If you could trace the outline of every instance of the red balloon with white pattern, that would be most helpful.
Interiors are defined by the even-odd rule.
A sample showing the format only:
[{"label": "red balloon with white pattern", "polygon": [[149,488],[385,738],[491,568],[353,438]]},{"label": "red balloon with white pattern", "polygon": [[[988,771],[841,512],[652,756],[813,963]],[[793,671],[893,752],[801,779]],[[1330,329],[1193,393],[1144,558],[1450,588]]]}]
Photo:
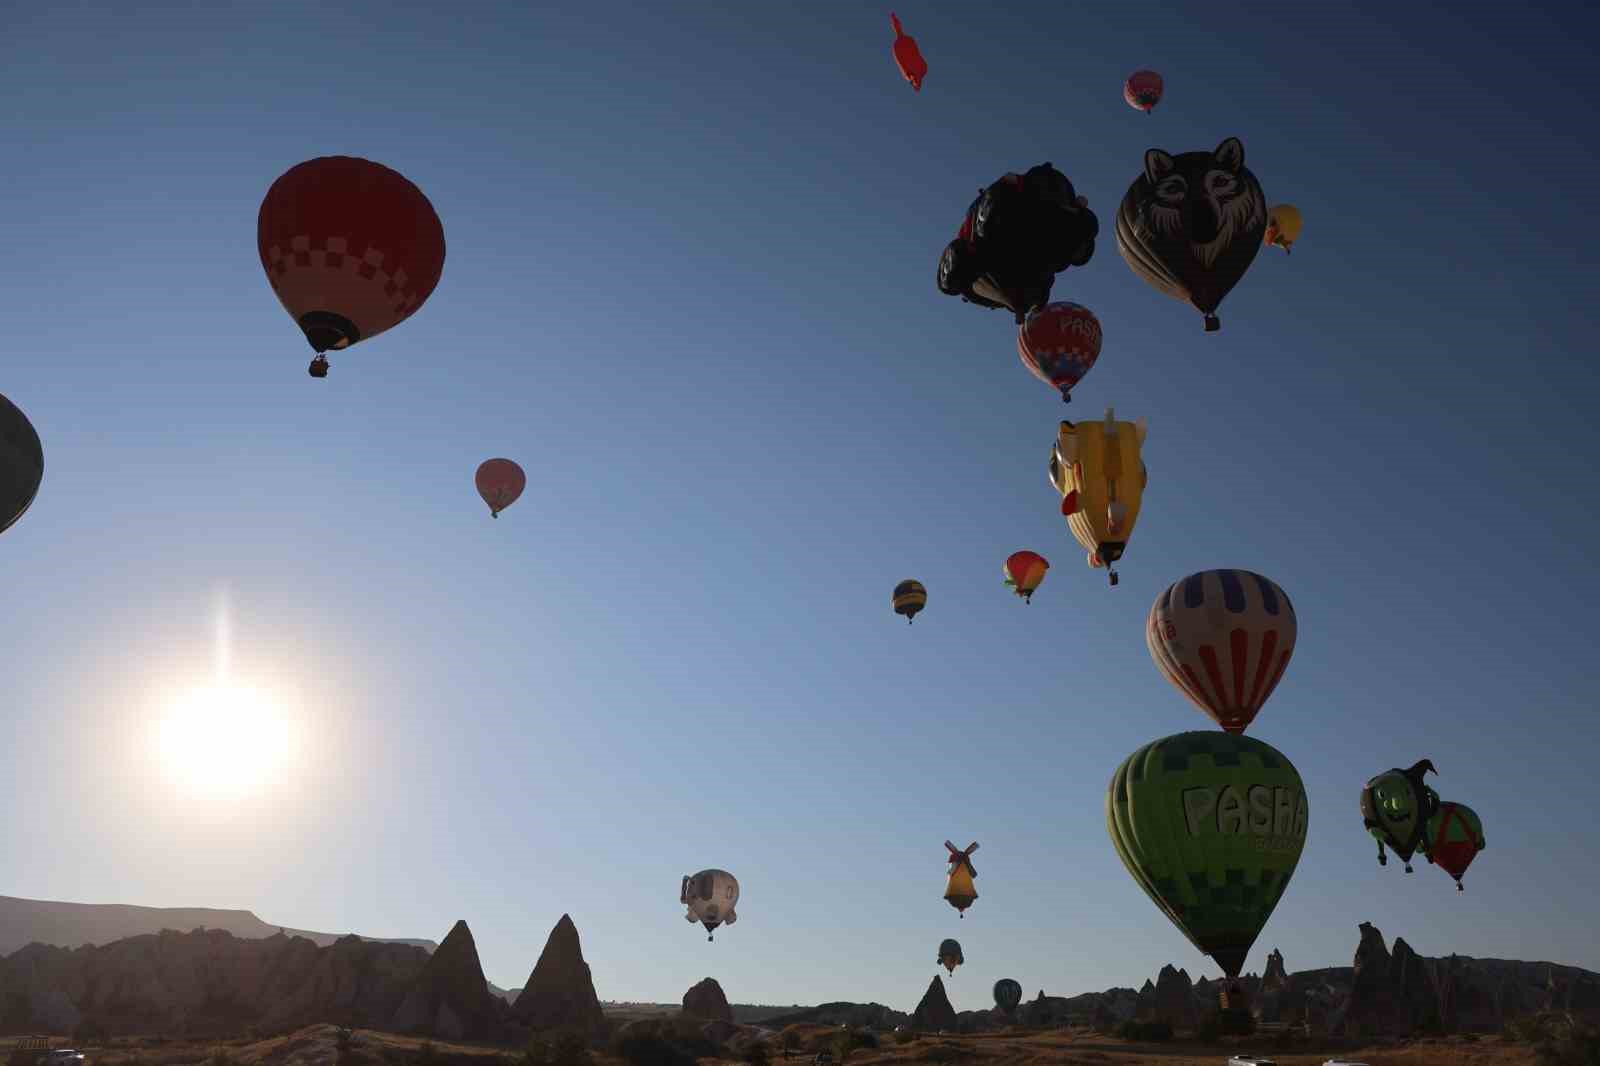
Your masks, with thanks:
[{"label": "red balloon with white pattern", "polygon": [[1035,377],[1059,390],[1065,403],[1071,401],[1070,391],[1096,363],[1102,347],[1102,328],[1096,316],[1087,308],[1072,302],[1051,302],[1028,315],[1018,332],[1018,349],[1022,362]]},{"label": "red balloon with white pattern", "polygon": [[1147,645],[1157,666],[1170,683],[1229,733],[1242,734],[1280,682],[1297,642],[1297,619],[1291,602],[1281,587],[1263,576],[1246,570],[1226,569],[1195,573],[1171,585],[1156,598],[1147,620]]},{"label": "red balloon with white pattern", "polygon": [[1150,70],[1140,70],[1129,76],[1124,85],[1124,99],[1130,106],[1149,114],[1161,99],[1164,91],[1164,82],[1160,73]]},{"label": "red balloon with white pattern", "polygon": [[258,253],[273,290],[317,354],[310,369],[313,377],[327,376],[327,351],[340,351],[394,327],[421,308],[440,281],[446,252],[443,226],[427,197],[403,175],[378,163],[354,157],[330,156],[305,161],[284,173],[269,188],[258,214]]}]

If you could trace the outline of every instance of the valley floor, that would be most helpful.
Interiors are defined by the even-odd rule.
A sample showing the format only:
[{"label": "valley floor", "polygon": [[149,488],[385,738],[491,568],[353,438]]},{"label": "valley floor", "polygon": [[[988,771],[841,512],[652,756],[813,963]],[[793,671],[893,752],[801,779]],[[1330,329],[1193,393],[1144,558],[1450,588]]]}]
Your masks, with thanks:
[{"label": "valley floor", "polygon": [[[849,1066],[885,1066],[922,1063],[981,1064],[985,1066],[1223,1066],[1229,1055],[1246,1050],[1240,1045],[1132,1044],[1109,1037],[1049,1031],[958,1036],[925,1036],[907,1044],[858,1051],[850,1056]],[[338,1061],[337,1030],[331,1026],[312,1026],[289,1035],[257,1041],[204,1042],[123,1040],[102,1048],[83,1047],[89,1066],[333,1066]],[[1273,1059],[1280,1066],[1318,1066],[1332,1057],[1379,1066],[1535,1066],[1532,1048],[1495,1037],[1471,1038],[1453,1037],[1358,1048],[1312,1041],[1291,1050],[1252,1046],[1247,1050]],[[516,1066],[522,1057],[511,1049],[455,1044],[358,1029],[347,1063],[357,1066]],[[812,1052],[796,1052],[790,1062],[800,1066],[811,1062]],[[621,1066],[621,1060],[595,1055],[594,1066]],[[740,1060],[701,1060],[702,1066],[732,1066]],[[781,1049],[772,1055],[773,1066],[785,1062]],[[12,1042],[0,1038],[0,1057]],[[814,1027],[813,1039],[825,1036],[823,1027]],[[70,1046],[65,1039],[57,1039],[51,1046]]]}]

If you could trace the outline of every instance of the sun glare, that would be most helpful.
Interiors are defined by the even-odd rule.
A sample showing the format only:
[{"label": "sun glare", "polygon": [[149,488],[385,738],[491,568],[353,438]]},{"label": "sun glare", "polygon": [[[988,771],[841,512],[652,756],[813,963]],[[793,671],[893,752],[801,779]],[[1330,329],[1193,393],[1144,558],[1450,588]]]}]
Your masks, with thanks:
[{"label": "sun glare", "polygon": [[288,762],[293,737],[283,710],[260,692],[228,681],[197,687],[175,701],[160,722],[158,749],[166,772],[173,782],[201,794],[215,798],[244,796],[269,786]]}]

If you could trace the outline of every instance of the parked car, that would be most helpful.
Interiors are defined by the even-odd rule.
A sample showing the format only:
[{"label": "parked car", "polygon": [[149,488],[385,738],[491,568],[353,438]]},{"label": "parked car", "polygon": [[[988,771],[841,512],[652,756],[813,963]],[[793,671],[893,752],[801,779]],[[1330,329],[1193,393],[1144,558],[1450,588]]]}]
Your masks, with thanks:
[{"label": "parked car", "polygon": [[1324,1062],[1323,1066],[1368,1066],[1368,1064],[1364,1063],[1338,1059],[1329,1059]]},{"label": "parked car", "polygon": [[86,1060],[84,1054],[74,1049],[55,1049],[40,1056],[35,1060],[38,1066],[83,1066]]},{"label": "parked car", "polygon": [[1237,1055],[1229,1058],[1227,1066],[1276,1066],[1275,1060],[1268,1058],[1249,1055]]}]

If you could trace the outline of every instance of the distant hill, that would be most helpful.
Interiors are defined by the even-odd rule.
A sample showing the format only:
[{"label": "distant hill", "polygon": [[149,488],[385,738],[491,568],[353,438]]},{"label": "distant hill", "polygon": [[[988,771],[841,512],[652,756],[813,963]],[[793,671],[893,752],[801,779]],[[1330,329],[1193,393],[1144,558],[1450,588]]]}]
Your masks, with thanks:
[{"label": "distant hill", "polygon": [[[264,939],[280,932],[311,940],[319,946],[330,946],[342,935],[309,931],[267,924],[250,911],[203,908],[160,908],[115,904],[88,904],[32,900],[0,895],[0,957],[34,942],[71,949],[86,945],[101,946],[127,937],[160,933],[164,928],[185,933],[199,928],[225,931],[241,939]],[[437,947],[436,941],[421,939],[361,937],[365,940],[415,946],[432,953]]]}]

